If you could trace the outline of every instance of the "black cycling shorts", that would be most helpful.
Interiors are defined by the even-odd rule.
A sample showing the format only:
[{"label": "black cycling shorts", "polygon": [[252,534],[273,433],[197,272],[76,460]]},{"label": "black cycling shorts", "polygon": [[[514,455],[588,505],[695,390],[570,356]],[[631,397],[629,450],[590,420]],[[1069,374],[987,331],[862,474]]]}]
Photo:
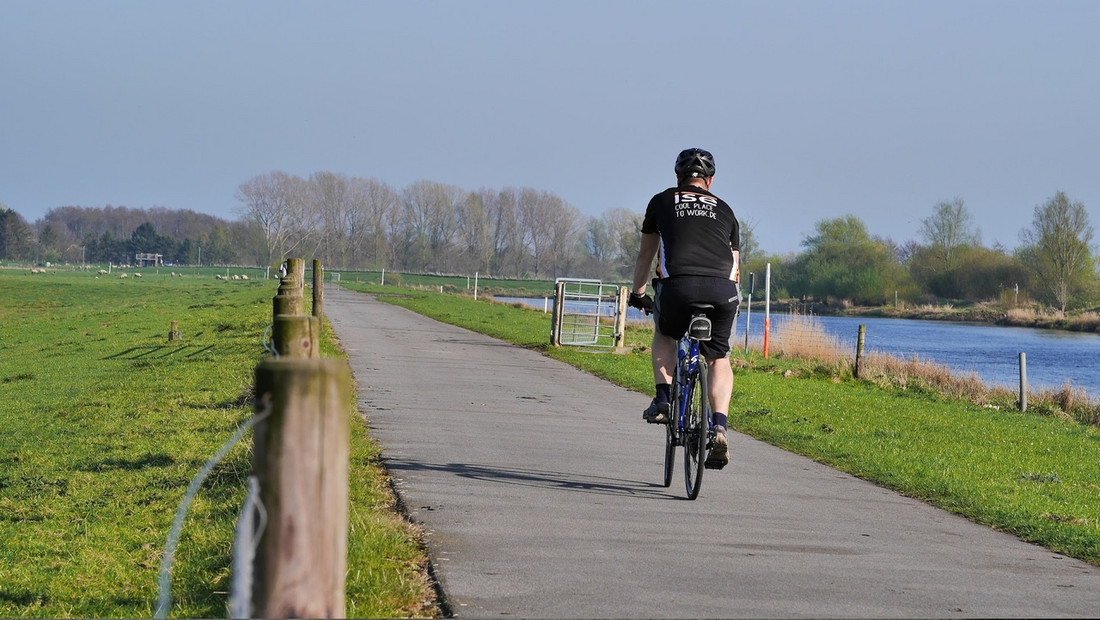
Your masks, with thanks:
[{"label": "black cycling shorts", "polygon": [[739,284],[725,278],[701,276],[676,276],[670,278],[654,280],[654,319],[657,330],[663,335],[679,340],[686,331],[692,315],[691,303],[704,303],[713,305],[714,309],[705,312],[712,324],[712,340],[700,342],[700,352],[710,360],[728,356],[731,350],[730,341],[740,301]]}]

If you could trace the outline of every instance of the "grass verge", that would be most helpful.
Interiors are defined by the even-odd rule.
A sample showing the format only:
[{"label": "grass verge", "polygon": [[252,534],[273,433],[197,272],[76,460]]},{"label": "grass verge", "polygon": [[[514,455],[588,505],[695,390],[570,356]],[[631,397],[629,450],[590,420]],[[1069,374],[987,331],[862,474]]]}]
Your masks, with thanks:
[{"label": "grass verge", "polygon": [[[1073,557],[1100,565],[1100,428],[1059,417],[1024,414],[944,396],[921,380],[889,385],[854,379],[836,363],[779,356],[765,360],[755,353],[735,351],[736,383],[729,424],[738,430],[868,480]],[[548,346],[550,316],[538,311],[466,297],[345,283],[346,287],[380,294],[382,299],[432,317],[537,350],[630,389],[648,393],[652,388],[648,345],[653,331],[636,327],[628,330],[627,343],[632,352],[621,356]]]},{"label": "grass verge", "polygon": [[[147,272],[142,279],[98,278],[93,272],[26,275],[16,270],[0,273],[0,428],[0,617],[152,617],[156,603],[160,562],[173,516],[192,477],[251,414],[252,370],[265,354],[260,341],[270,318],[274,281],[225,281],[207,277],[174,278],[164,275]],[[364,424],[352,424],[347,614],[359,617],[401,617],[434,615],[418,533],[392,510],[394,499]],[[187,515],[172,574],[173,617],[225,617],[233,528],[245,494],[245,481],[251,470],[250,435],[245,435],[207,479]],[[183,341],[166,341],[172,320],[178,321]],[[340,355],[327,333],[321,349],[329,355]]]}]

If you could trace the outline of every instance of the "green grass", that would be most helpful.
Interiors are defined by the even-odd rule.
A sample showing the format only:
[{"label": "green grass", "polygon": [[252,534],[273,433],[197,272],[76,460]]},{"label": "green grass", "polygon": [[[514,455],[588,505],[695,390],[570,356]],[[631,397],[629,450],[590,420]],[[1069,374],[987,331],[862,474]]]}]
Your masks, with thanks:
[{"label": "green grass", "polygon": [[[98,277],[92,272],[35,274],[8,269],[0,273],[0,486],[0,617],[150,617],[154,612],[161,558],[172,519],[186,488],[208,458],[250,417],[253,369],[264,355],[261,338],[270,319],[274,280],[219,281],[211,274],[173,279],[163,267],[160,275],[145,269],[141,280]],[[418,533],[392,511],[393,499],[377,451],[363,424],[352,424],[347,614],[369,618],[433,614]],[[249,434],[207,478],[188,514],[176,553],[172,580],[174,617],[225,617],[233,529],[251,469]],[[183,342],[167,342],[171,320],[178,320]],[[329,337],[321,350],[339,354]]]},{"label": "green grass", "polygon": [[[733,428],[868,480],[1073,557],[1100,565],[1100,428],[1052,417],[1025,414],[947,399],[920,387],[883,389],[867,382],[835,376],[830,367],[785,358],[762,359],[758,354],[735,351],[736,381],[729,422]],[[627,345],[633,352],[621,356],[582,349],[549,347],[550,316],[542,312],[460,296],[360,286],[361,290],[379,293],[381,298],[432,317],[535,349],[630,389],[650,394],[652,385],[648,346],[653,331],[635,326],[627,330]]]},{"label": "green grass", "polygon": [[[408,288],[439,291],[441,286],[447,293],[468,293],[472,296],[475,283],[474,274],[455,276],[404,273],[385,271],[385,286],[399,286]],[[556,283],[552,280],[493,278],[481,274],[476,280],[479,295],[520,296],[540,297],[553,296]],[[379,285],[382,278],[382,271],[339,271],[340,283],[354,285]]]}]

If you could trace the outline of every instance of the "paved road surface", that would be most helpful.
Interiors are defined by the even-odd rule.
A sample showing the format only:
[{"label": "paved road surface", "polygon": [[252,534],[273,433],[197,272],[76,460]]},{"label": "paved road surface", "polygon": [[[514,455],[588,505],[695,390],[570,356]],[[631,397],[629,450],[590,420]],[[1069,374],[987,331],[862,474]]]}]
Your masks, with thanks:
[{"label": "paved road surface", "polygon": [[451,612],[458,617],[590,618],[757,617],[1100,617],[1100,569],[991,530],[742,435],[731,435],[732,464],[722,471],[707,471],[698,501],[686,501],[680,462],[672,488],[660,486],[663,431],[640,420],[649,397],[618,387],[535,353],[331,286],[326,289],[325,310],[350,357],[360,405],[408,510],[426,528],[428,547]]}]

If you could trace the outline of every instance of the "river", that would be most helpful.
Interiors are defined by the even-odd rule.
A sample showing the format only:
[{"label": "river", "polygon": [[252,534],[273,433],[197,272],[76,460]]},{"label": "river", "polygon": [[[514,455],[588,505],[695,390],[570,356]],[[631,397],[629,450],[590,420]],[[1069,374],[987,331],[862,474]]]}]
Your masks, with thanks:
[{"label": "river", "polygon": [[[1093,398],[1100,396],[1100,334],[941,321],[859,317],[815,316],[814,320],[820,323],[826,333],[854,352],[860,323],[866,326],[865,351],[877,351],[905,359],[914,357],[941,364],[958,372],[974,372],[988,384],[1016,388],[1019,384],[1019,353],[1025,353],[1029,386],[1033,389],[1061,387],[1067,383],[1084,390]],[[743,310],[737,322],[734,346],[743,349],[746,319],[749,318],[750,339],[758,349],[763,336],[764,313],[755,306],[750,318]],[[542,298],[514,298],[497,297],[498,301],[523,303],[539,310],[553,305]],[[773,332],[787,316],[778,313],[771,320]],[[639,311],[631,309],[627,320],[645,320]]]}]

